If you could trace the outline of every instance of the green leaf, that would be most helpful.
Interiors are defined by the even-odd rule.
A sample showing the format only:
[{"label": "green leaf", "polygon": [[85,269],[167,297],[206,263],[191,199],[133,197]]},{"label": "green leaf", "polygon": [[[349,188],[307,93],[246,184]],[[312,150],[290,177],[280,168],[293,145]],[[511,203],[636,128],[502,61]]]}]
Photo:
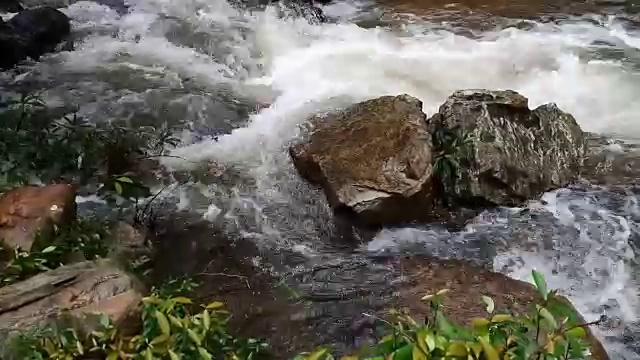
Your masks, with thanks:
[{"label": "green leaf", "polygon": [[168,353],[171,360],[179,360],[181,359],[179,355],[177,354],[172,350],[168,350]]},{"label": "green leaf", "polygon": [[543,275],[539,272],[533,269],[532,274],[535,285],[543,299],[544,301],[548,300],[548,293],[549,295],[547,284],[545,280]]},{"label": "green leaf", "polygon": [[407,344],[393,353],[393,360],[412,360],[413,358],[413,349],[414,345],[412,344]]},{"label": "green leaf", "polygon": [[198,347],[198,352],[200,355],[202,359],[207,360],[212,360],[212,355],[205,349],[201,347]]},{"label": "green leaf", "polygon": [[179,296],[181,297],[176,297],[172,298],[172,301],[179,304],[192,304],[192,300],[186,297]]},{"label": "green leaf", "polygon": [[191,329],[186,329],[187,333],[190,339],[199,346],[201,345],[201,340],[199,336]]},{"label": "green leaf", "polygon": [[500,360],[499,357],[498,353],[495,348],[491,345],[487,337],[479,337],[478,339],[480,342],[482,346],[483,351],[486,360]]},{"label": "green leaf", "polygon": [[125,183],[133,184],[134,183],[133,180],[128,177],[123,176],[121,177],[116,178],[116,182]]},{"label": "green leaf", "polygon": [[43,254],[44,254],[52,252],[56,250],[56,246],[49,246],[47,247],[40,252]]},{"label": "green leaf", "polygon": [[211,310],[220,308],[224,306],[225,305],[221,302],[216,302],[218,301],[210,303],[206,307],[206,309]]},{"label": "green leaf", "polygon": [[456,335],[456,331],[454,327],[446,318],[443,313],[438,313],[436,316],[436,325],[437,323],[439,330],[443,333],[441,334],[449,338],[457,336]]},{"label": "green leaf", "polygon": [[472,327],[475,328],[483,328],[487,326],[491,323],[488,319],[484,318],[473,318],[471,321]]},{"label": "green leaf", "polygon": [[552,327],[553,329],[557,329],[557,323],[554,317],[549,311],[549,310],[541,306],[536,304],[536,306],[540,315],[546,320],[547,320]]},{"label": "green leaf", "polygon": [[459,342],[455,342],[451,344],[450,344],[447,350],[446,354],[447,356],[460,357],[464,357],[468,355],[468,350],[464,343]]},{"label": "green leaf", "polygon": [[205,309],[203,313],[203,325],[206,330],[209,330],[211,321],[210,316],[208,310]]},{"label": "green leaf", "polygon": [[119,358],[119,353],[117,351],[113,351],[109,353],[109,354],[106,358],[106,360],[118,360]]},{"label": "green leaf", "polygon": [[115,182],[114,185],[115,192],[119,195],[122,195],[123,193],[123,189],[122,185],[118,182]]},{"label": "green leaf", "polygon": [[566,337],[571,338],[586,338],[587,334],[586,335],[586,331],[583,326],[579,326],[568,330],[564,333]]},{"label": "green leaf", "polygon": [[162,343],[168,340],[171,337],[167,334],[162,334],[154,338],[150,343],[150,345],[154,345]]},{"label": "green leaf", "polygon": [[495,308],[495,304],[492,298],[483,295],[482,298],[483,302],[485,303],[487,312],[490,314],[494,312]]},{"label": "green leaf", "polygon": [[513,317],[511,315],[505,314],[498,314],[494,316],[493,316],[491,320],[492,322],[496,323],[500,323],[509,321],[513,320]]},{"label": "green leaf", "polygon": [[325,347],[317,349],[306,357],[306,360],[321,360],[325,358],[328,354],[329,350]]},{"label": "green leaf", "polygon": [[412,360],[427,360],[427,357],[426,352],[425,352],[417,346],[413,345],[415,346],[412,346]]},{"label": "green leaf", "polygon": [[425,342],[428,335],[429,335],[427,329],[424,328],[419,330],[416,334],[416,342],[418,346],[423,352],[428,353],[430,352],[430,350]]},{"label": "green leaf", "polygon": [[154,314],[158,322],[158,326],[159,326],[163,334],[168,335],[170,335],[171,331],[170,330],[170,325],[167,319],[164,314],[163,315],[160,311],[156,310]]}]

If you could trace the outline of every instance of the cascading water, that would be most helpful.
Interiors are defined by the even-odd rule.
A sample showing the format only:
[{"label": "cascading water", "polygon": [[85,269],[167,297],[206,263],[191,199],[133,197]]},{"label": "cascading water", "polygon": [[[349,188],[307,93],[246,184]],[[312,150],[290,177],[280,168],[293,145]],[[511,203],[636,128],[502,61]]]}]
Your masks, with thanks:
[{"label": "cascading water", "polygon": [[[49,106],[74,107],[93,120],[128,119],[133,125],[146,121],[189,121],[196,133],[185,134],[185,145],[172,153],[180,158],[167,158],[164,165],[177,169],[188,168],[198,161],[213,161],[238,176],[213,184],[191,184],[177,191],[178,205],[214,217],[224,209],[234,231],[265,246],[296,251],[311,260],[339,257],[328,239],[334,225],[322,194],[304,184],[297,176],[285,151],[309,115],[380,95],[407,93],[422,99],[425,112],[431,115],[452,91],[465,88],[513,89],[529,97],[532,106],[552,101],[574,115],[584,130],[631,140],[640,138],[637,118],[640,113],[640,37],[618,18],[604,15],[565,17],[562,21],[542,22],[487,17],[491,29],[465,28],[465,18],[459,16],[450,21],[442,14],[405,15],[379,4],[360,2],[339,2],[323,9],[334,22],[319,24],[294,16],[282,16],[275,7],[250,11],[240,10],[223,0],[134,0],[125,14],[93,2],[80,1],[62,9],[74,20],[74,35],[79,39],[75,51],[49,55],[17,77],[1,75],[8,88],[24,83],[43,90]],[[526,281],[533,267],[545,273],[551,285],[569,296],[589,321],[604,313],[620,323],[599,334],[616,359],[637,359],[640,348],[640,314],[638,269],[634,262],[640,247],[640,214],[637,191],[629,187],[621,194],[602,189],[563,189],[545,195],[546,207],[529,212],[509,208],[484,213],[462,232],[452,233],[435,227],[387,229],[357,250],[358,256],[374,256],[382,252],[426,252],[441,256],[465,258],[493,264],[496,269]],[[355,24],[369,22],[381,26],[365,28]]]}]

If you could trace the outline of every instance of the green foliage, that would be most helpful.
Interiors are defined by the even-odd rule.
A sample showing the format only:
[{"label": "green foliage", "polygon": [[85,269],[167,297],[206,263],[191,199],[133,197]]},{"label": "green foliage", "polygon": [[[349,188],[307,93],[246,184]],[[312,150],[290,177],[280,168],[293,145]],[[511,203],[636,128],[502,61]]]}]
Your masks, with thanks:
[{"label": "green foliage", "polygon": [[98,329],[88,334],[83,341],[74,330],[66,329],[62,330],[52,326],[35,335],[20,334],[12,343],[13,354],[19,359],[75,359],[83,357],[112,360],[121,359],[143,360],[152,359],[225,359],[234,360],[239,359],[254,360],[262,358],[266,353],[268,347],[266,343],[253,339],[236,339],[226,331],[229,314],[220,302],[213,302],[192,312],[193,304],[190,298],[176,294],[192,291],[195,284],[187,279],[177,279],[164,286],[153,290],[151,295],[143,299],[141,318],[142,326],[140,333],[132,337],[123,337],[105,314],[100,316]]},{"label": "green foliage", "polygon": [[[420,324],[405,313],[392,311],[393,321],[385,322],[389,327],[389,331],[376,345],[363,350],[360,355],[343,357],[344,360],[367,359],[374,360],[423,360],[427,359],[470,360],[551,360],[589,359],[586,327],[591,324],[579,324],[572,321],[570,317],[548,305],[562,303],[556,299],[555,291],[549,291],[542,275],[534,270],[533,275],[535,284],[543,300],[533,308],[531,314],[523,315],[501,314],[495,313],[495,304],[491,298],[485,296],[481,297],[487,309],[487,317],[471,319],[471,327],[461,327],[451,322],[442,311],[441,301],[447,290],[442,290],[434,294],[422,298],[430,304],[432,312],[426,324]],[[320,348],[313,352],[299,355],[295,360],[326,360],[335,359],[328,348]]]},{"label": "green foliage", "polygon": [[23,94],[19,100],[10,100],[5,104],[6,109],[0,112],[0,191],[21,185],[64,179],[68,181],[83,184],[91,180],[102,179],[107,185],[136,168],[136,161],[158,156],[164,156],[166,148],[178,145],[178,139],[171,135],[174,129],[165,126],[159,129],[148,127],[129,128],[118,123],[96,124],[74,114],[59,117],[48,112],[41,98],[34,94]]},{"label": "green foliage", "polygon": [[[0,286],[8,285],[35,275],[41,272],[57,268],[71,261],[70,257],[74,255],[82,256],[85,260],[92,260],[105,257],[109,249],[109,233],[107,223],[87,218],[81,218],[69,226],[62,228],[54,227],[54,232],[51,236],[50,245],[41,250],[33,249],[30,253],[15,248],[12,258],[0,272]],[[37,235],[34,244],[39,244],[41,235]]]},{"label": "green foliage", "polygon": [[432,135],[432,141],[435,152],[433,167],[433,172],[440,188],[440,197],[445,205],[450,205],[452,198],[456,195],[457,189],[456,184],[460,177],[460,170],[464,163],[469,157],[472,149],[472,139],[470,135],[463,133],[463,129],[459,126],[452,128],[447,128],[443,126],[437,126]]}]

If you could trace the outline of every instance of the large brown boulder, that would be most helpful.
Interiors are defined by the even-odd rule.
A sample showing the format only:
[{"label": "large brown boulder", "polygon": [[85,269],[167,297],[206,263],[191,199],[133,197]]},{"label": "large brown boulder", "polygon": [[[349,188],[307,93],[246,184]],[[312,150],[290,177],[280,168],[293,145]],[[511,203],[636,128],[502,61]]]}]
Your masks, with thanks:
[{"label": "large brown boulder", "polygon": [[83,262],[65,266],[39,274],[24,281],[0,288],[0,340],[4,340],[14,331],[27,331],[56,320],[65,314],[67,322],[70,316],[74,326],[80,326],[80,330],[91,331],[90,325],[98,323],[87,322],[87,317],[97,313],[108,315],[117,326],[124,326],[131,319],[142,298],[135,285],[135,280],[121,270],[115,267],[107,259],[96,262]]},{"label": "large brown boulder", "polygon": [[[577,180],[586,154],[586,142],[584,134],[573,116],[560,110],[555,104],[545,104],[533,110],[529,109],[527,98],[514,91],[464,90],[452,94],[428,122],[430,130],[435,139],[439,134],[451,134],[467,144],[446,151],[455,152],[458,164],[457,177],[454,181],[445,183],[447,195],[464,204],[473,207],[482,207],[498,205],[512,206],[524,204],[527,200],[539,197],[543,192],[565,186]],[[439,151],[448,146],[437,143],[433,146]],[[466,151],[457,153],[464,146]]]},{"label": "large brown boulder", "polygon": [[430,179],[432,170],[431,137],[427,130],[421,101],[408,95],[386,96],[356,104],[344,110],[321,117],[312,118],[313,131],[307,142],[294,145],[290,148],[290,154],[299,173],[309,181],[323,187],[329,202],[334,209],[345,208],[352,210],[365,222],[372,224],[403,222],[413,217],[411,213],[426,213],[429,206]]},{"label": "large brown boulder", "polygon": [[57,184],[42,187],[34,186],[27,186],[13,189],[0,195],[0,241],[4,242],[5,246],[12,248],[18,247],[25,251],[30,251],[36,238],[43,242],[33,247],[45,247],[48,239],[53,233],[53,227],[66,225],[74,220],[76,215],[76,189],[73,185]]}]

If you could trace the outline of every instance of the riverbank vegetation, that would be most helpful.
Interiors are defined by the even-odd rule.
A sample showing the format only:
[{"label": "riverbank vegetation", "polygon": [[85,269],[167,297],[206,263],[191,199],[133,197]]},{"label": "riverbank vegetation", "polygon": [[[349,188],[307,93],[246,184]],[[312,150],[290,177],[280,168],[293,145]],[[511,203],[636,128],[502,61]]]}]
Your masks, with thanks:
[{"label": "riverbank vegetation", "polygon": [[[96,124],[74,115],[51,116],[38,96],[26,94],[16,99],[5,100],[0,111],[0,191],[31,184],[71,183],[83,186],[101,184],[95,194],[136,202],[151,195],[139,172],[141,162],[165,154],[166,149],[177,144],[170,129],[133,129],[117,124]],[[104,314],[84,314],[94,318],[98,325],[89,330],[70,326],[55,319],[36,329],[12,332],[5,350],[5,358],[38,360],[103,359],[111,360],[122,359],[203,359],[256,360],[270,358],[269,345],[261,339],[235,337],[228,328],[229,318],[242,315],[227,312],[223,303],[196,304],[191,298],[197,285],[188,279],[180,278],[152,287],[139,304],[135,331],[126,331]],[[376,319],[386,325],[385,333],[379,334],[379,342],[358,350],[344,359],[406,360],[447,359],[488,360],[554,360],[589,359],[588,326],[576,318],[574,311],[549,290],[543,277],[534,271],[532,275],[540,300],[532,306],[529,314],[499,313],[491,297],[477,296],[486,308],[486,317],[469,319],[467,324],[454,324],[446,315],[446,307],[455,306],[455,298],[445,304],[446,288],[421,299],[430,305],[431,312],[425,320],[414,319],[405,311],[393,310],[385,317]],[[81,217],[64,226],[56,226],[45,247],[30,250],[5,248],[0,277],[0,287],[9,286],[37,275],[76,262],[79,254],[84,262],[109,257],[113,246],[110,222],[93,218]],[[295,360],[328,360],[338,358],[329,347],[323,347],[296,356]],[[443,152],[442,168],[446,178],[455,180],[456,161],[451,154]]]}]

